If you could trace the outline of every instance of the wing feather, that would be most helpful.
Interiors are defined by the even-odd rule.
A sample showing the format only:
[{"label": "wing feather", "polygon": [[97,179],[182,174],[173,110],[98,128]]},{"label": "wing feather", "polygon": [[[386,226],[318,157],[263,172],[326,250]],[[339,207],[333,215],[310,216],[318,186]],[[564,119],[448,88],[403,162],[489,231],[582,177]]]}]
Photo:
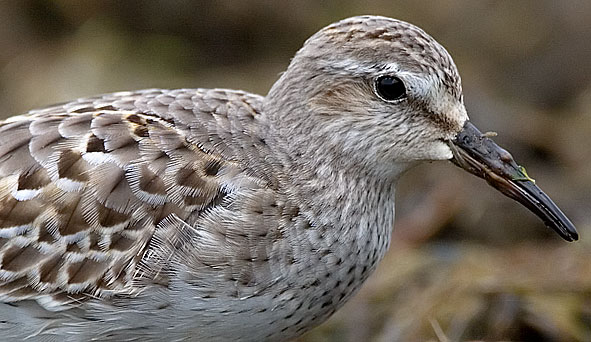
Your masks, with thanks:
[{"label": "wing feather", "polygon": [[[10,302],[26,299],[35,299],[49,310],[61,310],[88,298],[106,297],[129,291],[145,283],[134,281],[140,272],[144,281],[167,283],[154,260],[161,260],[177,242],[187,242],[187,224],[195,224],[205,212],[220,205],[228,193],[240,185],[233,184],[237,175],[244,171],[244,149],[251,149],[251,154],[260,154],[260,148],[248,141],[255,134],[249,125],[260,108],[262,97],[235,91],[182,89],[173,91],[151,89],[137,92],[123,92],[82,99],[37,110],[0,122],[0,301]],[[242,134],[245,144],[232,146],[227,143]],[[265,182],[262,177],[254,182]]]}]

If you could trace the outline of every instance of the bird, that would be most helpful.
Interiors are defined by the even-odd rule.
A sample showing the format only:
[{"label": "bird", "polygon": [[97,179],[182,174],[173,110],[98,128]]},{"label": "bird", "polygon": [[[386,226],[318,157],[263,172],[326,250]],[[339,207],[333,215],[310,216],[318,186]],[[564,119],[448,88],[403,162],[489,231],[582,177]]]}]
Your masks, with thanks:
[{"label": "bird", "polygon": [[120,92],[89,97],[35,110],[0,121],[0,335],[5,340],[53,341],[285,341],[294,339],[322,323],[357,292],[389,248],[394,220],[396,183],[402,174],[423,161],[451,161],[524,205],[568,242],[579,239],[574,225],[505,150],[471,124],[466,111],[459,72],[447,50],[421,28],[397,19],[370,15],[347,18],[325,27],[309,38],[265,96],[230,89],[153,89]]}]

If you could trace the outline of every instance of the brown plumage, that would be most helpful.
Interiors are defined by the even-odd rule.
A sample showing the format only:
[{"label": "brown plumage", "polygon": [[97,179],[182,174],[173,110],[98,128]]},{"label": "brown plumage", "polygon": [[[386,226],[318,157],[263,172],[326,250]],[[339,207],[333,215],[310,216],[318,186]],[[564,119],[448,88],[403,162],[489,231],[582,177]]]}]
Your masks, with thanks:
[{"label": "brown plumage", "polygon": [[[210,208],[221,204],[230,189],[224,189],[225,181],[241,174],[242,150],[264,150],[264,144],[253,145],[250,138],[256,136],[252,126],[259,117],[260,97],[244,93],[218,90],[149,90],[114,94],[77,101],[37,111],[7,120],[0,125],[0,196],[1,200],[0,229],[2,248],[2,281],[0,291],[2,298],[16,300],[63,293],[86,294],[99,297],[122,288],[131,280],[137,264],[149,245],[157,225],[165,218],[175,217],[184,222],[192,222]],[[229,135],[244,140],[249,146],[222,147],[223,137]],[[190,142],[187,135],[209,137],[205,140]],[[241,120],[241,127],[231,127],[230,120]]]},{"label": "brown plumage", "polygon": [[[452,159],[451,143],[467,122],[458,72],[444,48],[416,26],[389,18],[367,16],[351,18],[329,26],[310,38],[266,97],[238,91],[215,89],[148,90],[108,94],[36,110],[0,122],[0,331],[0,335],[16,339],[69,341],[86,340],[199,340],[286,340],[300,335],[330,317],[362,284],[388,249],[394,216],[394,188],[400,174],[419,161]],[[384,98],[377,82],[385,75],[405,84],[400,99]]]}]

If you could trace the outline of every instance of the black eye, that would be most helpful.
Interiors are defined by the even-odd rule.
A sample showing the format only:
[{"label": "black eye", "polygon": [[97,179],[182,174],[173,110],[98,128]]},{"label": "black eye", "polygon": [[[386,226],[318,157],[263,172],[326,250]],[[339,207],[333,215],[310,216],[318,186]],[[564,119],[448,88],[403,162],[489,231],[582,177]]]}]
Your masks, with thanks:
[{"label": "black eye", "polygon": [[403,82],[397,77],[391,76],[381,76],[376,80],[375,87],[378,96],[387,101],[393,101],[403,99],[406,95],[406,89]]}]

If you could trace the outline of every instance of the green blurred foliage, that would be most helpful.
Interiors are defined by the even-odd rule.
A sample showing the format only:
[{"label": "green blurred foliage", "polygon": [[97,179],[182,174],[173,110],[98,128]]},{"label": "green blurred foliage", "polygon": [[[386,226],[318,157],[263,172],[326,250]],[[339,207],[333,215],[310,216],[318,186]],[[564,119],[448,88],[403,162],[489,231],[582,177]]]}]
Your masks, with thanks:
[{"label": "green blurred foliage", "polygon": [[0,0],[0,119],[37,107],[99,93],[142,88],[213,87],[235,88],[265,94],[306,38],[325,25],[351,15],[377,14],[405,20],[423,27],[451,52],[462,74],[466,105],[473,121],[482,129],[499,132],[496,141],[505,146],[574,221],[583,237],[577,244],[565,244],[525,209],[491,189],[481,181],[445,163],[433,163],[415,168],[404,177],[398,189],[397,219],[392,250],[360,293],[328,322],[299,340],[304,341],[447,341],[466,340],[591,341],[591,237],[591,43],[591,1],[470,1],[451,0],[437,1],[292,1],[147,1]]}]

